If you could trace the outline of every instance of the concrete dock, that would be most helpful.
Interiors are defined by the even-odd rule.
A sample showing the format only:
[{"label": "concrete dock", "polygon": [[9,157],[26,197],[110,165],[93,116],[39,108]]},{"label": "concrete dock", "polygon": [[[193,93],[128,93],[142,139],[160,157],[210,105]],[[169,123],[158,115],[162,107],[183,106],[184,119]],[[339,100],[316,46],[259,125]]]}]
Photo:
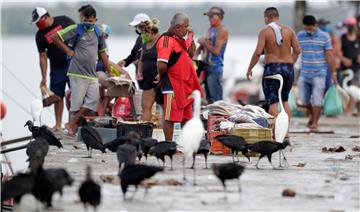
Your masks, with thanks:
[{"label": "concrete dock", "polygon": [[[237,211],[247,211],[251,210],[264,211],[359,211],[360,207],[360,153],[351,149],[356,146],[360,146],[360,119],[356,117],[347,117],[343,116],[336,118],[321,118],[320,125],[320,131],[334,131],[334,133],[313,134],[305,133],[306,118],[295,118],[291,120],[290,133],[292,146],[287,148],[284,152],[290,165],[289,167],[273,170],[265,156],[260,162],[260,169],[254,168],[258,158],[252,157],[250,163],[244,158],[240,158],[241,164],[245,165],[246,169],[240,179],[242,191],[238,193],[236,180],[227,181],[228,190],[226,199],[224,199],[223,187],[220,182],[213,174],[211,169],[205,169],[204,159],[202,155],[197,155],[197,186],[192,186],[192,169],[186,169],[188,182],[182,181],[182,154],[176,154],[174,161],[174,170],[169,170],[171,160],[167,159],[165,171],[154,176],[149,183],[156,184],[149,189],[149,193],[145,197],[145,189],[140,187],[133,200],[124,201],[117,176],[118,167],[116,155],[112,153],[103,154],[99,151],[93,150],[93,158],[83,158],[88,155],[84,144],[78,143],[73,139],[63,137],[64,150],[59,150],[55,147],[51,147],[45,162],[45,168],[56,167],[65,167],[75,180],[73,187],[65,187],[63,198],[56,194],[53,199],[54,211],[84,211],[77,192],[80,184],[84,179],[86,163],[93,167],[93,177],[102,187],[102,201],[98,211],[166,211],[191,210],[222,211],[226,210]],[[37,208],[33,197],[27,194],[15,211],[33,211]],[[209,155],[209,167],[214,163],[232,162],[231,156]],[[346,151],[340,152],[322,152],[323,147],[336,147],[342,145]],[[284,197],[282,193],[284,189],[292,189],[296,193],[295,197]],[[273,156],[273,165],[279,165],[277,152]],[[158,164],[155,158],[150,157],[147,163],[154,165]],[[114,181],[105,183],[100,179],[106,176]],[[131,187],[128,195],[131,196],[134,189]],[[191,166],[191,161],[187,161],[187,167]]]}]

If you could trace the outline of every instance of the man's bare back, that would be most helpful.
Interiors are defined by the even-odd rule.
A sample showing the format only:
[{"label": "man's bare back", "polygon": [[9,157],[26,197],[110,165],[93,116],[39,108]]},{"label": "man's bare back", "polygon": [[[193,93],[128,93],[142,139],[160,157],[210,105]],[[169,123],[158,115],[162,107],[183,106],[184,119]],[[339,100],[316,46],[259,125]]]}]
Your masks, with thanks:
[{"label": "man's bare back", "polygon": [[281,28],[281,33],[283,38],[283,42],[281,46],[278,46],[276,42],[275,32],[274,31],[270,26],[266,26],[260,33],[265,35],[264,36],[260,36],[260,40],[262,38],[266,39],[264,41],[265,44],[264,48],[265,56],[265,64],[274,63],[289,63],[293,64],[295,62],[293,56],[292,51],[292,47],[296,52],[300,51],[299,47],[295,33],[292,29],[285,25],[277,23]]}]

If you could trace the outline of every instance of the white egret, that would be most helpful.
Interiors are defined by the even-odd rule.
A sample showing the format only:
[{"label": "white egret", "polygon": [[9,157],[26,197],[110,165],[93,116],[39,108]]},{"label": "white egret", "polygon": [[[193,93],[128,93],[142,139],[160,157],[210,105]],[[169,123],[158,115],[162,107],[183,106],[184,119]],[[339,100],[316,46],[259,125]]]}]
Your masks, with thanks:
[{"label": "white egret", "polygon": [[[266,79],[272,79],[279,80],[280,84],[278,91],[278,95],[280,107],[280,113],[277,115],[275,123],[275,141],[279,143],[283,143],[285,137],[288,131],[289,123],[289,118],[285,110],[283,105],[281,96],[283,85],[283,77],[279,74],[275,74],[277,75],[265,76]],[[281,150],[279,151],[280,159],[280,168],[281,166],[281,154],[283,154]],[[285,162],[286,160],[284,156]]]},{"label": "white egret", "polygon": [[354,74],[353,70],[349,69],[346,69],[343,74],[346,76],[343,81],[342,86],[344,89],[354,100],[356,102],[360,101],[360,88],[358,86],[352,85],[350,85],[349,87],[348,82],[352,80],[354,76]]},{"label": "white egret", "polygon": [[43,105],[42,101],[38,99],[34,99],[31,104],[31,113],[33,120],[33,122],[38,121],[39,121],[39,122],[41,126],[41,114],[43,109]]},{"label": "white egret", "polygon": [[[186,157],[192,157],[193,153],[197,152],[199,147],[205,131],[203,125],[202,121],[200,119],[200,110],[201,98],[200,91],[198,90],[194,90],[196,91],[193,91],[192,95],[194,99],[194,107],[193,118],[188,121],[184,126],[180,134],[177,143],[183,147],[184,158],[183,159],[183,174],[185,180],[185,161]],[[196,184],[195,175],[195,165],[193,169],[194,179],[194,185]]]}]

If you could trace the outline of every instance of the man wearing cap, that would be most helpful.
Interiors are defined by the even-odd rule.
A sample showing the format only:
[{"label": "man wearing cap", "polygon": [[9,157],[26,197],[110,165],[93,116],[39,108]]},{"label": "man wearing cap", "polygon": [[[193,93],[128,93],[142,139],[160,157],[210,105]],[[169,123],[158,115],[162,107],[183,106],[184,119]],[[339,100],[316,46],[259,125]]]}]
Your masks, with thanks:
[{"label": "man wearing cap", "polygon": [[[345,19],[344,24],[346,28],[346,33],[341,36],[341,53],[342,51],[340,72],[347,69],[352,69],[354,73],[354,77],[351,81],[351,85],[359,86],[360,84],[360,36],[357,32],[357,25],[356,27],[357,22],[355,18],[352,17]],[[353,111],[355,106],[355,102],[353,98],[350,97],[350,101],[347,107],[345,112],[350,115]],[[339,78],[343,78],[341,73]],[[360,110],[360,104],[357,109]],[[360,113],[359,110],[357,116]]]},{"label": "man wearing cap", "polygon": [[53,43],[52,36],[58,31],[65,28],[70,25],[74,24],[73,20],[66,16],[51,17],[47,11],[44,8],[38,7],[32,11],[32,23],[36,24],[39,29],[36,34],[36,42],[39,55],[41,74],[42,78],[40,86],[47,86],[47,71],[48,65],[47,60],[50,59],[50,90],[54,92],[58,96],[61,98],[61,101],[56,102],[54,106],[55,110],[55,118],[56,122],[53,128],[55,130],[61,130],[62,116],[64,104],[63,99],[65,92],[66,82],[69,86],[69,80],[67,76],[66,77],[68,66],[67,55]]},{"label": "man wearing cap", "polygon": [[203,14],[208,16],[210,21],[210,26],[207,37],[205,38],[202,37],[197,40],[200,45],[199,49],[204,51],[205,55],[205,86],[206,96],[208,103],[211,103],[223,99],[223,84],[222,80],[223,74],[223,67],[224,55],[229,35],[228,30],[222,23],[224,16],[224,12],[222,8],[218,7],[212,7],[209,11]]},{"label": "man wearing cap", "polygon": [[[132,22],[129,23],[129,26],[131,26],[135,27],[135,31],[138,36],[134,45],[129,56],[126,58],[118,62],[118,65],[122,67],[124,66],[126,67],[138,59],[139,59],[140,54],[139,51],[141,48],[143,44],[142,38],[141,37],[141,33],[144,29],[148,21],[149,22],[150,21],[150,17],[147,14],[143,13],[139,13],[134,17]],[[137,66],[136,63],[135,66]]]},{"label": "man wearing cap", "polygon": [[332,74],[333,83],[336,83],[336,70],[332,52],[332,46],[329,34],[320,30],[317,26],[317,22],[314,16],[310,15],[303,17],[304,31],[300,31],[297,35],[302,50],[301,59],[301,64],[300,75],[298,81],[300,101],[302,105],[306,106],[309,116],[309,120],[306,126],[312,131],[318,131],[318,123],[321,113],[323,102],[323,98],[325,91],[325,85],[327,69],[329,68]]}]

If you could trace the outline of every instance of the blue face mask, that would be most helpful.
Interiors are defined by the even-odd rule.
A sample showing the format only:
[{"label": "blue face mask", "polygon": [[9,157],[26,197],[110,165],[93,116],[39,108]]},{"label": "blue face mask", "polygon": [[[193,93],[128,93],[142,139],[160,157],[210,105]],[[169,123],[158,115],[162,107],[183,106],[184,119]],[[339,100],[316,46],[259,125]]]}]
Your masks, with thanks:
[{"label": "blue face mask", "polygon": [[94,28],[95,23],[94,25],[94,23],[84,22],[82,22],[82,24],[85,30],[88,31],[95,29]]}]

